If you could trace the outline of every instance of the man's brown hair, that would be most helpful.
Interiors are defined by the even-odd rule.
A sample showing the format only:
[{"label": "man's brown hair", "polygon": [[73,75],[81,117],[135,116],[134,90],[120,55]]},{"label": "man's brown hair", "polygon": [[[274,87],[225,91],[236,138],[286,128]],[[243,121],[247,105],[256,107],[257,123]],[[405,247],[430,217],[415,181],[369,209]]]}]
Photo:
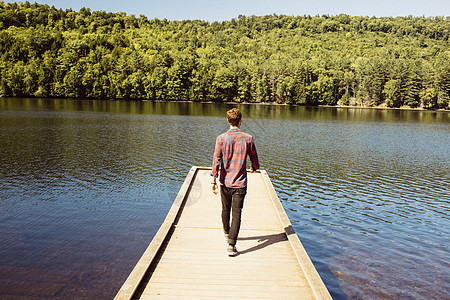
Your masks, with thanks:
[{"label": "man's brown hair", "polygon": [[232,110],[227,111],[227,119],[230,125],[235,126],[239,126],[239,123],[242,117],[242,115],[239,109],[235,108],[230,109]]}]

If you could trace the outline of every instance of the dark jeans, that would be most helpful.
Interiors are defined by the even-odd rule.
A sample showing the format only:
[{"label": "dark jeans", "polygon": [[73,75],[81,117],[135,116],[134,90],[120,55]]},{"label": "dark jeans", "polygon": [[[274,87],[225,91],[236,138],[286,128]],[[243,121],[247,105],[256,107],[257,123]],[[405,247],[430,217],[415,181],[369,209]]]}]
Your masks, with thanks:
[{"label": "dark jeans", "polygon": [[[229,238],[228,243],[235,246],[238,235],[240,227],[241,219],[241,214],[243,206],[244,199],[247,192],[247,188],[229,188],[221,185],[222,213],[222,220],[224,232],[229,234]],[[232,216],[231,225],[230,227],[230,212]]]}]

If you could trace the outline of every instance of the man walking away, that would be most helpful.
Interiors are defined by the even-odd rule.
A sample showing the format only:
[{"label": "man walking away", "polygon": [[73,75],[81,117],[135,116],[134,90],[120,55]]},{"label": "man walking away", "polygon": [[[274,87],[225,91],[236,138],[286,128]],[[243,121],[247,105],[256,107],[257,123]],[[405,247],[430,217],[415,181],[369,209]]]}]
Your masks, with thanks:
[{"label": "man walking away", "polygon": [[[244,199],[247,192],[247,182],[246,159],[248,154],[252,165],[251,170],[252,173],[259,169],[259,163],[255,145],[252,136],[240,131],[240,127],[242,122],[242,116],[239,109],[233,108],[227,112],[227,120],[230,125],[230,129],[217,137],[212,168],[213,184],[212,189],[215,194],[219,193],[216,180],[219,176],[221,198],[222,202],[222,220],[224,233],[228,243],[227,254],[234,257],[237,253],[236,246],[241,220],[241,215]],[[230,227],[230,212],[232,217]]]}]

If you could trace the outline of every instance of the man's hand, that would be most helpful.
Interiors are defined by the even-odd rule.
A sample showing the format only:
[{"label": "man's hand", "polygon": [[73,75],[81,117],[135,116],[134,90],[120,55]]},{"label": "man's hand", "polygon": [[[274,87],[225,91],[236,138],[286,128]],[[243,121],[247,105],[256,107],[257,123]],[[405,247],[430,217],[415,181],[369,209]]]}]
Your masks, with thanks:
[{"label": "man's hand", "polygon": [[255,170],[252,166],[250,169],[250,173],[254,173],[255,171]]},{"label": "man's hand", "polygon": [[214,194],[218,194],[218,187],[217,183],[213,183],[212,188],[212,190]]}]

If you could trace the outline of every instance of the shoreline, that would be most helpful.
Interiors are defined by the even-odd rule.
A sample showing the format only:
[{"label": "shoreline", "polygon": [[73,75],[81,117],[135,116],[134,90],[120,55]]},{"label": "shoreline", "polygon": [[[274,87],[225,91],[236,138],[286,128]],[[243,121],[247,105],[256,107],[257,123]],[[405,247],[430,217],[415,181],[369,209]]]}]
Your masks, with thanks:
[{"label": "shoreline", "polygon": [[450,112],[450,109],[441,108],[439,109],[434,108],[428,109],[420,107],[415,107],[417,108],[402,106],[404,107],[389,107],[384,105],[376,106],[354,106],[332,105],[309,105],[293,104],[270,102],[236,102],[228,101],[224,102],[208,101],[180,100],[161,100],[139,99],[103,99],[81,98],[60,98],[56,97],[52,98],[45,98],[33,97],[27,96],[29,97],[0,97],[0,99],[8,99],[6,98],[15,99],[20,99],[18,98],[27,99],[44,99],[48,100],[51,99],[66,100],[99,101],[122,101],[145,102],[157,102],[180,103],[191,103],[214,104],[239,105],[260,105],[269,106],[304,107],[320,107],[327,108],[350,109],[394,110],[407,111],[439,112]]},{"label": "shoreline", "polygon": [[[332,108],[355,109],[364,109],[387,110],[400,110],[419,111],[442,112],[450,112],[450,109],[440,108],[442,109],[427,109],[420,107],[414,108],[405,106],[397,108],[398,107],[376,106],[353,106],[333,105],[309,105],[293,104],[270,102],[236,102],[228,101],[224,102],[206,101],[182,100],[152,100],[144,99],[146,100],[128,99],[111,99],[110,101],[122,100],[129,101],[157,102],[183,103],[196,103],[215,104],[238,105],[256,105],[275,106],[298,107],[317,107]],[[96,100],[105,100],[103,99],[93,99]],[[94,100],[92,99],[85,99],[88,100]]]}]

